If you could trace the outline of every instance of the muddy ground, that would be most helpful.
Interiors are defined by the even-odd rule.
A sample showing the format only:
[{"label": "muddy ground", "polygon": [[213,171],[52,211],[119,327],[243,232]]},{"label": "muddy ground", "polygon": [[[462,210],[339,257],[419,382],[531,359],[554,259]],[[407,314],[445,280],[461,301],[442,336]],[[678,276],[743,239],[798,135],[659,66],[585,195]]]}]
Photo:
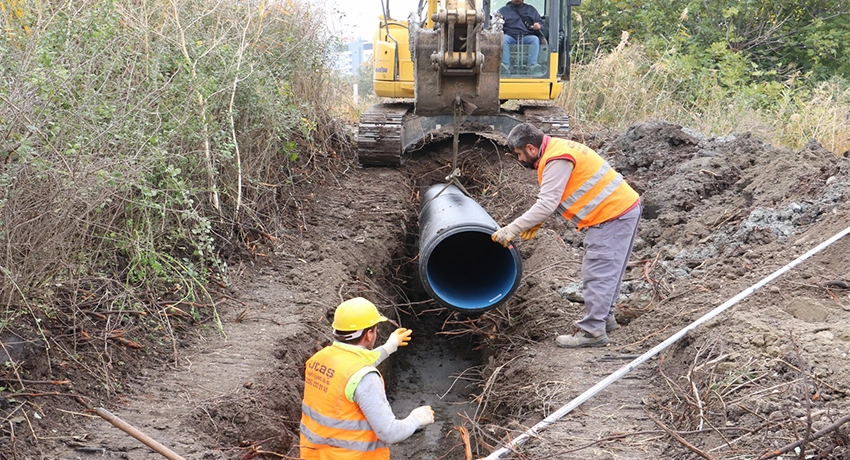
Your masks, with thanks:
[{"label": "muddy ground", "polygon": [[[512,298],[500,307],[471,319],[441,308],[425,295],[417,275],[418,194],[450,173],[451,144],[440,144],[416,153],[403,168],[357,168],[353,158],[331,161],[305,188],[279,190],[288,211],[270,224],[274,237],[249,246],[242,263],[231,266],[229,283],[215,293],[221,330],[211,320],[200,329],[178,328],[169,344],[137,338],[143,349],[104,339],[100,350],[110,358],[84,373],[86,350],[64,350],[59,340],[51,350],[54,366],[36,365],[22,356],[13,376],[7,366],[5,382],[25,384],[29,395],[3,393],[0,457],[14,459],[163,458],[86,409],[102,406],[187,459],[295,458],[304,361],[330,339],[329,319],[339,301],[358,295],[373,299],[397,324],[414,329],[413,343],[393,356],[383,369],[396,415],[405,417],[414,406],[432,404],[438,422],[391,449],[395,459],[459,459],[484,457],[653,347],[850,225],[850,161],[812,143],[798,151],[772,147],[747,134],[710,138],[665,122],[646,122],[620,133],[575,131],[574,138],[599,150],[643,196],[644,215],[616,315],[621,325],[604,349],[560,350],[552,340],[582,316],[580,270],[582,235],[552,216],[535,239],[516,243],[523,257],[523,281]],[[778,450],[783,458],[850,458],[850,427],[840,419],[850,415],[850,238],[843,238],[751,294],[615,382],[506,457],[529,459],[589,457],[627,459],[756,458]],[[463,187],[500,223],[506,224],[534,202],[537,177],[491,141],[464,137],[460,151]]]}]

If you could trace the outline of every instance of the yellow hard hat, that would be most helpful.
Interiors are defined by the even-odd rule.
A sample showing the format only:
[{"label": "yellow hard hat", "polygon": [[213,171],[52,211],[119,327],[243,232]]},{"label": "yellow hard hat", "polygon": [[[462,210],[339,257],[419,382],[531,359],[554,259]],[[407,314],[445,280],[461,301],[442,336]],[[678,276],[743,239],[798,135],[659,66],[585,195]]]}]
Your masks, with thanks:
[{"label": "yellow hard hat", "polygon": [[355,331],[369,328],[380,322],[389,320],[379,313],[375,305],[367,299],[361,297],[357,297],[345,301],[338,306],[334,314],[333,329],[340,331]]}]

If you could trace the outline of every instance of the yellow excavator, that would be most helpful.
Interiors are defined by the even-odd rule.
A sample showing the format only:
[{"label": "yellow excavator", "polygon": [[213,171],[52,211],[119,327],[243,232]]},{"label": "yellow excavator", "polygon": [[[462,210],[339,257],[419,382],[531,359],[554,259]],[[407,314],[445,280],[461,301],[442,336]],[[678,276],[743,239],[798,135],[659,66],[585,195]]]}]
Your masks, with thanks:
[{"label": "yellow excavator", "polygon": [[530,45],[517,44],[507,46],[509,66],[502,63],[503,35],[498,4],[491,10],[490,0],[419,0],[419,8],[411,13],[406,21],[393,19],[389,11],[389,0],[382,0],[383,13],[373,43],[373,81],[375,95],[396,101],[374,104],[362,113],[358,131],[358,161],[365,166],[389,166],[402,164],[411,152],[432,141],[463,133],[472,133],[502,142],[513,127],[522,122],[534,123],[550,135],[565,136],[569,126],[567,114],[560,108],[551,104],[528,104],[507,111],[501,104],[509,100],[552,101],[559,95],[562,81],[569,79],[572,7],[580,5],[581,0],[526,0],[527,4],[534,6],[542,18],[537,63],[529,63]]}]

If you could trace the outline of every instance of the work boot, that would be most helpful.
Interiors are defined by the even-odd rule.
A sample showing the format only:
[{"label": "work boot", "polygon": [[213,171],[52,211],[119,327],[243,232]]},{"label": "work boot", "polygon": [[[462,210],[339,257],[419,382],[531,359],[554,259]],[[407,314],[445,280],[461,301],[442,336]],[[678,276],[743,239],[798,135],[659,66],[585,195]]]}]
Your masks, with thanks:
[{"label": "work boot", "polygon": [[606,324],[605,328],[606,332],[607,333],[611,332],[615,330],[619,327],[619,325],[614,317],[610,317],[612,318],[610,320],[606,320]]},{"label": "work boot", "polygon": [[591,334],[583,330],[579,329],[574,335],[561,335],[556,338],[556,342],[558,346],[566,348],[595,347],[605,346],[610,341],[606,333],[604,333],[597,337],[592,336]]},{"label": "work boot", "polygon": [[509,66],[504,63],[501,63],[500,68],[500,73],[502,74],[506,74],[510,73],[510,71]]},{"label": "work boot", "polygon": [[529,74],[532,75],[538,75],[542,73],[543,69],[542,65],[536,64],[532,64],[534,65],[529,66]]}]

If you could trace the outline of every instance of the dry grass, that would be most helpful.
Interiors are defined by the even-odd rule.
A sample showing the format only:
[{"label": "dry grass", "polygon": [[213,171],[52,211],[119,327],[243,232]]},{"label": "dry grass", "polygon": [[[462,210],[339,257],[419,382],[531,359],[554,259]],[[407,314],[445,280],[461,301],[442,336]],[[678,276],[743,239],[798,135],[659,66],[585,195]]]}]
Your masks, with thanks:
[{"label": "dry grass", "polygon": [[[0,18],[5,26],[0,42],[0,185],[0,332],[18,336],[46,361],[10,356],[9,367],[29,366],[28,373],[50,372],[55,362],[71,362],[110,389],[115,380],[108,371],[117,345],[156,348],[164,343],[169,362],[175,359],[181,328],[217,319],[212,289],[227,282],[229,260],[255,255],[257,241],[273,241],[284,223],[303,219],[299,198],[315,182],[332,181],[329,164],[352,160],[351,138],[333,111],[343,94],[336,76],[328,70],[332,42],[315,23],[321,15],[306,2],[251,2],[229,5],[207,0],[147,0],[119,3],[0,0]],[[13,389],[25,388],[20,377]]]},{"label": "dry grass", "polygon": [[838,156],[850,150],[850,88],[845,81],[837,80],[823,83],[812,89],[805,88],[803,82],[792,80],[783,83],[783,87],[769,104],[756,100],[745,91],[736,91],[723,87],[713,74],[683,76],[684,69],[677,64],[675,50],[657,58],[648,57],[641,46],[629,44],[626,39],[613,52],[599,55],[586,65],[573,65],[571,81],[567,82],[558,102],[581,123],[601,124],[620,131],[635,123],[653,119],[661,119],[688,127],[706,134],[719,136],[733,133],[752,132],[774,145],[799,148],[813,138]]}]

